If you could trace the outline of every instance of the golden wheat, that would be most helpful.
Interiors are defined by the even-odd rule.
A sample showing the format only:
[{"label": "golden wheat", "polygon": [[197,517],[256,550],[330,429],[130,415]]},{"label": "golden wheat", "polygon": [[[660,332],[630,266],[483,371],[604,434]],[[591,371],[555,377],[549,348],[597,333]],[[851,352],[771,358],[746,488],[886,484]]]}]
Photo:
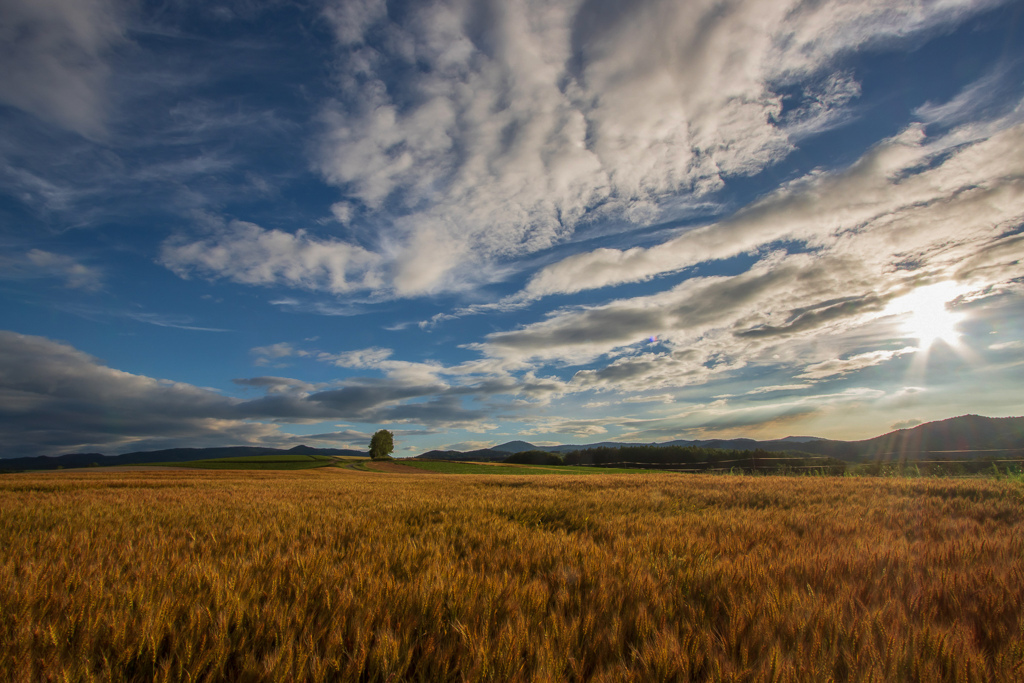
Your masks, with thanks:
[{"label": "golden wheat", "polygon": [[6,475],[0,481],[0,679],[16,681],[248,681],[705,680],[728,681],[1007,681],[1024,679],[1024,489],[1019,483],[978,480],[891,480],[687,475],[517,476],[402,475],[325,469],[290,473],[242,472],[65,473]]}]

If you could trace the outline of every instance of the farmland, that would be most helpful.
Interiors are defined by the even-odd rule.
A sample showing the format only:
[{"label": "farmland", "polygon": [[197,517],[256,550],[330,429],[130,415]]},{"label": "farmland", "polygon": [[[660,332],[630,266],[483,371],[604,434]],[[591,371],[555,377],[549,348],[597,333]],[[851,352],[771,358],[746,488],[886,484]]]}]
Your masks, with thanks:
[{"label": "farmland", "polygon": [[625,473],[630,471],[625,469],[598,469],[590,467],[576,466],[501,465],[446,461],[419,461],[410,459],[405,461],[400,461],[403,466],[412,467],[425,471],[449,474],[526,475],[550,474],[601,475],[609,473]]},{"label": "farmland", "polygon": [[382,472],[327,467],[297,471],[178,470],[113,473],[90,471],[3,475],[0,486],[0,680],[673,680],[1020,680],[1024,675],[1024,491],[1019,480],[713,476],[650,473],[542,476]]},{"label": "farmland", "polygon": [[270,455],[220,458],[179,462],[157,463],[161,466],[200,469],[277,470],[298,470],[329,466],[337,462],[334,458],[318,455],[300,455],[276,454]]}]

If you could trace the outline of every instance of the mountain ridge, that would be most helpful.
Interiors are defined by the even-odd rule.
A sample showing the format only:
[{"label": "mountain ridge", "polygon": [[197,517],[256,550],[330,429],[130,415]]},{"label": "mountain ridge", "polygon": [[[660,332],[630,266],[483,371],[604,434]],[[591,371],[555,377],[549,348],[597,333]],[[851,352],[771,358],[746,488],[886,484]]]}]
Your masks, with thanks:
[{"label": "mountain ridge", "polygon": [[109,456],[99,453],[73,453],[56,456],[40,456],[0,459],[0,470],[39,470],[72,469],[91,467],[106,467],[120,465],[142,465],[163,462],[187,462],[198,460],[267,455],[326,455],[369,456],[366,451],[347,449],[317,448],[301,445],[290,449],[250,446],[199,448],[179,448],[150,451],[138,451],[119,455]]},{"label": "mountain ridge", "polygon": [[[552,446],[537,446],[520,439],[487,448],[463,452],[451,450],[432,450],[414,457],[418,459],[500,461],[515,453],[533,450],[561,453],[593,448],[615,448],[627,446],[692,446],[736,450],[799,451],[804,453],[834,457],[853,462],[873,459],[918,458],[923,455],[941,456],[959,453],[1024,450],[1024,417],[992,418],[968,414],[891,431],[872,438],[855,441],[834,440],[801,436],[761,441],[745,438],[689,440],[678,440],[656,443],[607,441],[589,444],[563,444]],[[368,456],[366,450],[318,448],[301,445],[289,449],[249,446],[202,448],[181,448],[134,452],[112,456],[96,453],[73,453],[56,456],[41,456],[0,459],[0,470],[43,470],[121,465],[138,465],[162,462],[184,462],[217,458],[282,454]]]},{"label": "mountain ridge", "polygon": [[737,450],[798,451],[850,460],[874,459],[888,457],[906,457],[914,455],[1012,450],[1024,449],[1024,417],[991,418],[972,414],[967,414],[896,430],[864,440],[846,441],[804,436],[794,436],[762,441],[746,438],[687,440],[645,443],[641,442],[603,442],[575,445],[537,446],[524,441],[513,441],[483,450],[510,453],[535,450],[564,453],[576,450],[605,447],[612,448],[631,446],[693,446]]}]

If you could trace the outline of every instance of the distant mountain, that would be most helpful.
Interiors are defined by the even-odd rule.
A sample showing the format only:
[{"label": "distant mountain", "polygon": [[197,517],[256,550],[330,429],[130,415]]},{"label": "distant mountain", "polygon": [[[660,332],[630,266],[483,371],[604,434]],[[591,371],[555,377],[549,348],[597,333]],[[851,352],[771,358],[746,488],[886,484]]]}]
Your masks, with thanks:
[{"label": "distant mountain", "polygon": [[652,443],[600,442],[595,444],[579,445],[564,445],[549,447],[542,447],[537,449],[553,452],[565,453],[586,448],[592,448],[607,447],[611,448],[627,446],[657,445]]},{"label": "distant mountain", "polygon": [[513,453],[535,450],[564,453],[576,450],[605,447],[610,448],[633,446],[697,446],[743,450],[751,450],[759,447],[763,444],[775,444],[779,446],[772,450],[783,450],[792,448],[792,443],[803,443],[822,440],[818,437],[802,436],[791,436],[783,439],[763,442],[744,438],[724,440],[720,439],[700,440],[677,440],[657,443],[635,442],[602,442],[578,445],[572,444],[549,446],[536,446],[524,441],[514,441],[491,447],[491,450]]},{"label": "distant mountain", "polygon": [[187,462],[197,460],[250,456],[290,454],[336,456],[367,456],[367,451],[344,449],[320,449],[300,445],[288,450],[262,447],[185,448],[135,452],[114,456],[108,456],[98,453],[75,453],[52,457],[44,456],[0,459],[0,470],[42,470],[82,468],[86,467],[147,464],[163,462]]},{"label": "distant mountain", "polygon": [[539,447],[524,441],[516,440],[492,447],[488,450],[498,451],[508,453],[515,453],[536,450],[546,450],[542,447]]},{"label": "distant mountain", "polygon": [[[423,459],[470,461],[500,461],[515,453],[534,450],[564,453],[585,449],[633,446],[694,446],[745,451],[749,450],[788,451],[798,442],[800,452],[834,457],[849,461],[900,459],[922,459],[993,454],[1003,451],[1024,451],[1024,417],[992,418],[975,415],[966,415],[919,425],[861,441],[842,441],[799,436],[763,441],[748,439],[677,440],[661,443],[607,442],[579,445],[536,446],[520,439],[489,448],[464,452],[435,450],[415,457]],[[0,459],[0,470],[36,470],[175,462],[231,457],[282,454],[367,456],[363,450],[314,448],[302,445],[288,450],[258,447],[187,448],[134,452],[112,457],[97,453],[75,453],[54,457],[44,456],[25,458]]]},{"label": "distant mountain", "polygon": [[[607,447],[614,447],[642,445],[655,445],[653,444],[630,443],[616,442],[602,442],[593,444],[575,445],[571,444],[551,446],[537,446],[524,441],[517,440],[494,446],[487,450],[497,451],[511,454],[516,453],[535,450],[551,452],[569,452],[586,448]],[[697,443],[695,442],[672,442],[673,444],[678,443]]]},{"label": "distant mountain", "polygon": [[488,460],[501,459],[509,454],[533,450],[563,453],[586,449],[634,446],[697,446],[709,448],[745,451],[760,449],[774,452],[791,451],[797,443],[801,452],[834,457],[849,461],[898,458],[927,459],[931,457],[953,457],[957,453],[983,455],[985,451],[1002,450],[1024,450],[1024,417],[990,418],[974,415],[967,415],[924,424],[861,441],[840,441],[808,436],[792,436],[781,439],[761,441],[746,438],[695,440],[676,440],[662,443],[604,442],[581,445],[536,446],[524,441],[512,441],[487,449],[462,453],[457,451],[433,451],[417,457],[429,459],[468,460]]},{"label": "distant mountain", "polygon": [[321,448],[309,447],[304,445],[300,445],[283,452],[299,455],[347,456],[352,456],[357,457],[364,456],[368,457],[368,450],[341,449]]},{"label": "distant mountain", "polygon": [[992,418],[975,415],[965,415],[949,419],[922,424],[909,429],[898,430],[872,439],[852,443],[857,444],[863,455],[872,456],[895,455],[914,452],[937,453],[965,451],[1024,449],[1024,417]]},{"label": "distant mountain", "polygon": [[[988,452],[1024,450],[1024,417],[991,418],[974,415],[966,415],[919,425],[909,429],[897,430],[874,438],[857,441],[845,441],[818,439],[800,442],[799,449],[804,452],[835,457],[849,461],[885,459],[923,459],[971,455],[981,456]],[[700,442],[709,447],[749,450],[754,447],[775,452],[792,448],[792,441],[780,440],[759,442],[741,439]]]},{"label": "distant mountain", "polygon": [[501,461],[508,457],[513,452],[509,451],[500,451],[496,449],[481,449],[463,452],[451,450],[447,451],[435,450],[424,453],[415,457],[416,459],[433,460],[466,461],[484,462],[497,461]]}]

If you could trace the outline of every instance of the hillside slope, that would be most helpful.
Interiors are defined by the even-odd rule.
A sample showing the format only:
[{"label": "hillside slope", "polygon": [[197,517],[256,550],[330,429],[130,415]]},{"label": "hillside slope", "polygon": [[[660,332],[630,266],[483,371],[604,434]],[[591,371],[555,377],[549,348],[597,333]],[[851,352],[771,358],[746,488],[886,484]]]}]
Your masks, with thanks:
[{"label": "hillside slope", "polygon": [[290,449],[281,449],[262,447],[179,448],[153,451],[141,451],[112,456],[96,453],[74,453],[54,457],[44,456],[0,459],[0,470],[43,470],[147,464],[165,462],[187,462],[202,460],[273,455],[367,456],[367,452],[348,449],[319,449],[301,445]]},{"label": "hillside slope", "polygon": [[513,441],[486,449],[467,453],[434,451],[419,457],[434,459],[468,460],[475,459],[495,459],[493,453],[504,454],[535,450],[565,453],[580,450],[642,446],[690,446],[741,451],[764,450],[774,452],[798,450],[810,454],[834,457],[849,461],[900,458],[923,459],[935,457],[983,455],[987,451],[1024,450],[1024,417],[991,418],[975,415],[964,415],[891,432],[870,439],[855,441],[830,440],[804,436],[762,441],[744,438],[696,440],[678,440],[652,444],[607,442],[577,445],[537,446],[524,441]]}]

